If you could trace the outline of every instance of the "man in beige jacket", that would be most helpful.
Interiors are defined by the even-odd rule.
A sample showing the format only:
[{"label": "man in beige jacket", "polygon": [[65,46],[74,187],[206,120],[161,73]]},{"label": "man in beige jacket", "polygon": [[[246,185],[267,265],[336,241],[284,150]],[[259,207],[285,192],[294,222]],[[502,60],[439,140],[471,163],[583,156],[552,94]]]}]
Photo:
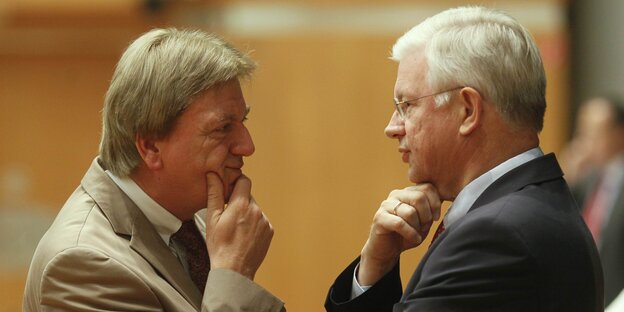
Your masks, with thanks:
[{"label": "man in beige jacket", "polygon": [[181,31],[174,29],[155,29],[143,35],[130,45],[119,61],[106,96],[103,114],[103,132],[99,155],[93,162],[76,191],[72,194],[39,244],[30,267],[24,298],[23,311],[280,311],[285,308],[281,301],[252,281],[268,250],[273,233],[271,225],[251,195],[251,182],[242,172],[243,158],[254,153],[254,146],[244,122],[249,111],[240,88],[239,79],[248,77],[256,67],[253,61],[220,38],[197,31]]}]

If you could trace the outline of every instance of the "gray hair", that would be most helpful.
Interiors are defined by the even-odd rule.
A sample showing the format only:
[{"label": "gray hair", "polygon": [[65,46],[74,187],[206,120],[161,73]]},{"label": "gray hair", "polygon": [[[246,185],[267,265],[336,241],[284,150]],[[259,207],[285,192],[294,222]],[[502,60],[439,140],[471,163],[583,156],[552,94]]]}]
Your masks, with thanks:
[{"label": "gray hair", "polygon": [[[392,60],[399,61],[420,49],[424,52],[429,71],[427,79],[430,87],[439,90],[460,86],[468,86],[477,89],[485,99],[490,101],[508,122],[515,126],[531,128],[538,132],[542,130],[546,103],[545,96],[546,80],[542,61],[537,47],[529,32],[513,18],[506,13],[481,7],[461,7],[447,10],[427,19],[407,32],[393,45]],[[451,98],[447,93],[435,99],[439,106],[445,103]]]},{"label": "gray hair", "polygon": [[100,146],[100,156],[104,166],[118,176],[128,176],[142,160],[135,146],[135,139],[137,135],[150,138],[162,138],[170,132],[179,116],[199,93],[207,89],[227,81],[250,76],[256,65],[250,58],[217,36],[198,31],[170,29],[153,29],[134,41],[123,54],[114,72],[105,100],[103,111],[103,131]]}]

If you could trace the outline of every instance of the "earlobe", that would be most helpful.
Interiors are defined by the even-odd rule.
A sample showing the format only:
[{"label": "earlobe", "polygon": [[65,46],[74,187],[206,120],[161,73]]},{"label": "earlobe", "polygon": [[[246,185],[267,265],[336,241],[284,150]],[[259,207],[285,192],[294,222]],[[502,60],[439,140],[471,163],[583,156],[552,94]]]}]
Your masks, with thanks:
[{"label": "earlobe", "polygon": [[135,137],[135,145],[139,154],[143,160],[146,167],[151,170],[156,170],[161,169],[163,165],[161,156],[161,152],[156,141],[156,140],[144,137],[138,134]]},{"label": "earlobe", "polygon": [[465,87],[460,92],[461,102],[463,106],[462,108],[463,112],[463,120],[459,130],[460,134],[465,136],[469,135],[477,129],[481,123],[481,117],[483,105],[483,99],[478,91],[469,87]]}]

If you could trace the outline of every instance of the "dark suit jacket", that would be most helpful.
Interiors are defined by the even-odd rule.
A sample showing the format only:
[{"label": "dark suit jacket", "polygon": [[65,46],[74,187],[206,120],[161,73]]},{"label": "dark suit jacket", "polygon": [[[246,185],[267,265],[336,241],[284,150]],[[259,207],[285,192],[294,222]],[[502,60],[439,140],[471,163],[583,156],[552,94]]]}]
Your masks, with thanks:
[{"label": "dark suit jacket", "polygon": [[325,307],[329,311],[437,311],[603,311],[603,276],[595,244],[578,211],[554,155],[550,154],[526,163],[512,170],[493,183],[477,200],[466,215],[447,228],[427,251],[413,275],[402,297],[398,266],[370,289],[353,300],[349,299],[355,261],[338,277],[328,294]]},{"label": "dark suit jacket", "polygon": [[[606,305],[610,304],[624,288],[624,185],[622,185],[616,198],[610,215],[600,234],[601,242],[598,248],[604,272],[605,290],[605,301]],[[578,203],[584,208],[586,202],[597,186],[598,180],[598,174],[592,173],[580,183],[572,188]]]}]

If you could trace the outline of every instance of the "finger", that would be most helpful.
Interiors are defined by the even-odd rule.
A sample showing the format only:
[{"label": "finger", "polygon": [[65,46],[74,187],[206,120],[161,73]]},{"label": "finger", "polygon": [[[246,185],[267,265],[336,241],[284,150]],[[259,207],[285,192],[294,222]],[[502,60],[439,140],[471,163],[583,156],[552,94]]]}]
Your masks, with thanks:
[{"label": "finger", "polygon": [[207,207],[206,220],[207,226],[213,224],[218,220],[220,215],[223,211],[224,207],[224,203],[223,184],[221,178],[217,174],[213,172],[209,172],[206,176],[207,186]]},{"label": "finger", "polygon": [[397,200],[404,203],[393,210],[401,212],[401,216],[413,226],[418,229],[425,224],[431,223],[433,220],[433,213],[428,198],[424,192],[411,188],[410,188],[399,191],[394,194]]},{"label": "finger", "polygon": [[396,208],[402,204],[402,202],[394,199],[386,199],[380,204],[380,208],[381,210],[391,214],[396,214]]},{"label": "finger", "polygon": [[439,194],[437,190],[434,186],[430,184],[427,184],[423,186],[423,190],[428,199],[433,217],[436,221],[440,219],[441,209],[441,200]]},{"label": "finger", "polygon": [[271,223],[265,213],[263,211],[262,215],[263,229],[266,236],[269,240],[269,242],[272,238],[274,234],[274,229]]},{"label": "finger", "polygon": [[[422,227],[423,218],[420,215],[419,211],[414,207],[405,203],[401,203],[401,204],[397,206],[394,210],[395,214],[400,217],[408,223],[411,227],[420,232]],[[428,205],[427,207],[420,210],[428,210]],[[427,223],[431,221],[423,221]],[[431,218],[430,214],[428,218]]]},{"label": "finger", "polygon": [[406,188],[406,190],[420,191],[426,196],[429,204],[430,211],[434,220],[439,220],[441,212],[441,201],[437,189],[433,185],[429,183],[424,183],[426,184],[421,184],[414,186]]},{"label": "finger", "polygon": [[268,223],[268,219],[267,219],[265,214],[261,209],[257,202],[256,202],[254,197],[251,195],[250,194],[249,205],[249,210],[252,211],[257,211],[258,217],[261,219],[265,219]]},{"label": "finger", "polygon": [[378,228],[376,232],[379,234],[386,234],[390,232],[396,233],[401,237],[403,241],[402,245],[406,245],[415,246],[414,244],[419,244],[422,240],[420,233],[402,218],[393,214],[387,213],[379,216],[375,222]]},{"label": "finger", "polygon": [[234,188],[230,197],[230,204],[240,201],[245,207],[249,204],[251,196],[250,191],[251,193],[251,180],[242,174],[235,183]]}]

